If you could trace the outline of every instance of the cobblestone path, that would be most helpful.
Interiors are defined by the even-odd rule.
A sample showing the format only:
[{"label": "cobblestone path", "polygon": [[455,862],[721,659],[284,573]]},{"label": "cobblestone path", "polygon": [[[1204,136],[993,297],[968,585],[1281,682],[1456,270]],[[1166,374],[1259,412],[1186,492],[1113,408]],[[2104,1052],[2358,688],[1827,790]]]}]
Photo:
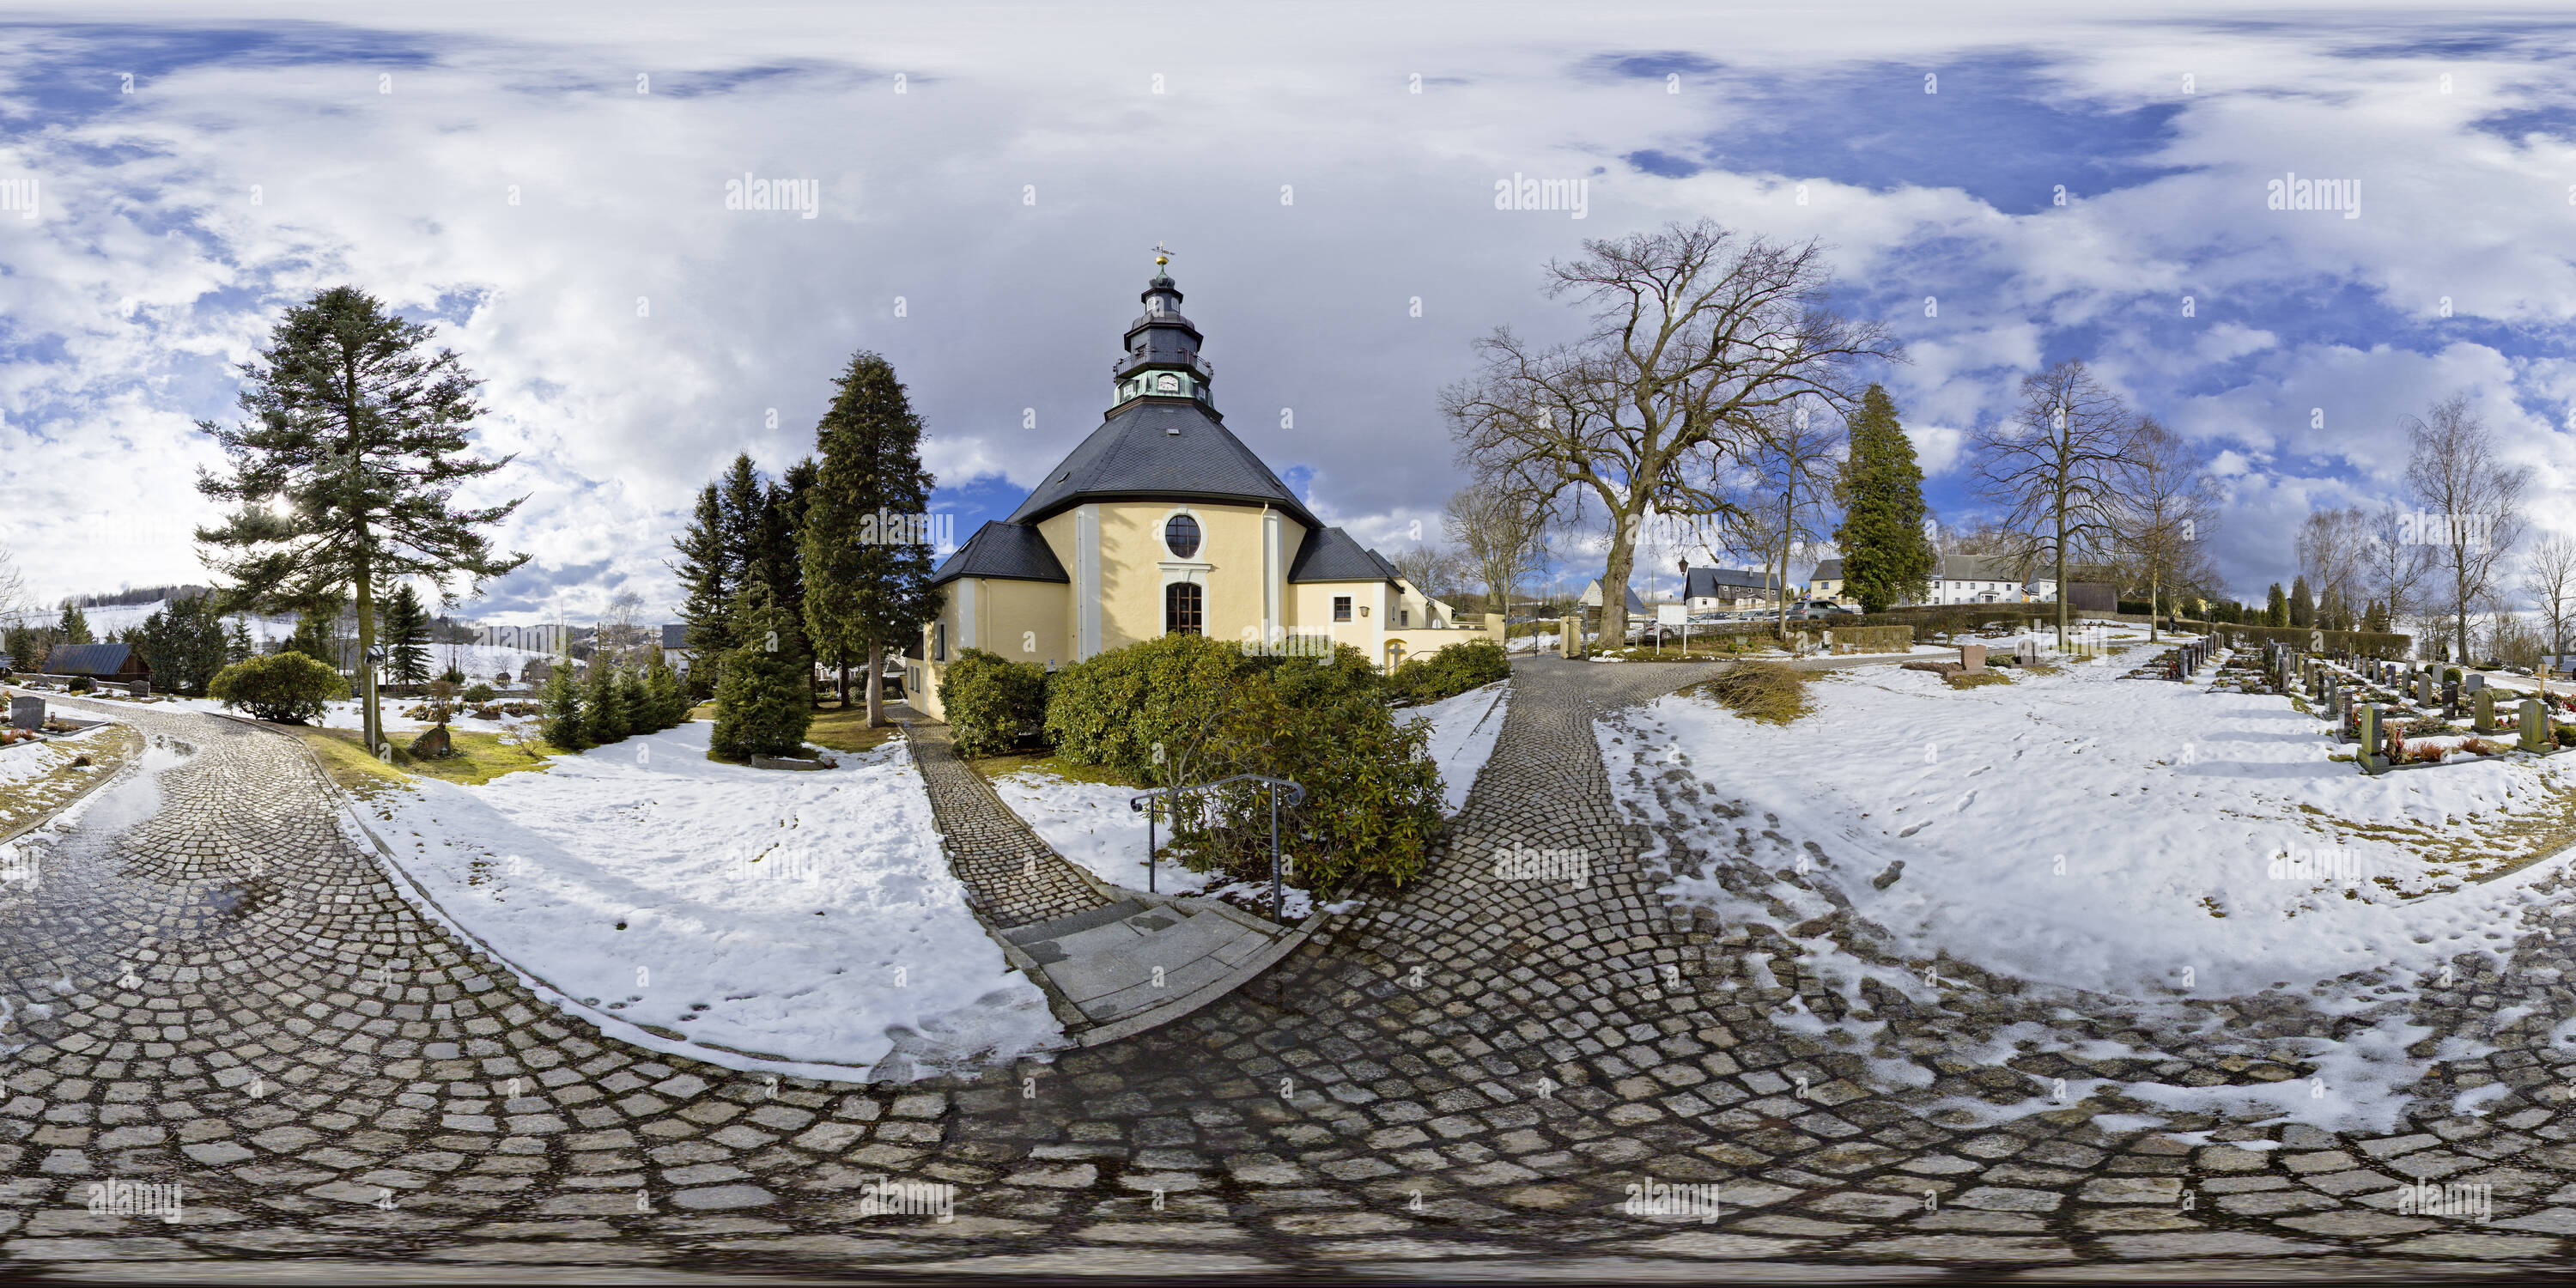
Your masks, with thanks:
[{"label": "cobblestone path", "polygon": [[998,796],[990,785],[958,756],[947,725],[906,720],[904,734],[926,786],[952,869],[965,885],[968,902],[988,924],[1008,928],[1046,921],[1104,906],[1111,902],[1038,836]]},{"label": "cobblestone path", "polygon": [[[387,1275],[381,1263],[490,1265],[510,1279],[571,1267],[803,1273],[877,1265],[992,1275],[1117,1270],[1145,1276],[1406,1274],[1814,1280],[1820,1262],[1876,1264],[1873,1276],[2101,1273],[2340,1279],[2555,1270],[2576,1203],[2576,1121],[2544,1086],[2567,1061],[2519,1050],[2482,1057],[2525,1098],[2490,1120],[2446,1111],[2369,1138],[2176,1119],[2156,1132],[2110,1126],[2088,1103],[1981,1125],[1926,1110],[1918,1081],[1954,1077],[1994,1098],[2027,1098],[2040,1077],[1942,1050],[1927,1012],[1909,1081],[1840,1046],[1792,1001],[1819,996],[1788,955],[1762,963],[1747,945],[1778,933],[1679,917],[1654,893],[1666,865],[1737,857],[1675,854],[1650,821],[1622,817],[1594,743],[1593,718],[1707,673],[1696,667],[1539,662],[1521,662],[1502,739],[1449,840],[1420,879],[1367,905],[1233,998],[1141,1037],[969,1079],[865,1087],[738,1074],[629,1049],[551,1014],[415,917],[366,858],[343,842],[299,752],[285,738],[205,717],[122,712],[146,732],[195,744],[157,783],[110,788],[85,826],[47,851],[37,905],[0,924],[0,991],[15,1015],[0,1097],[0,1274],[132,1274],[139,1259],[251,1258],[258,1274]],[[2396,1214],[2395,1187],[2414,1178],[2492,1186],[2494,1221]],[[2564,953],[2552,946],[2528,967],[2461,985],[2565,1017]],[[176,1222],[90,1212],[88,1185],[111,1179],[185,1187]],[[1631,1215],[1621,1200],[1656,1184],[1680,1186],[1677,1211]],[[901,1191],[903,1212],[887,1215],[872,1183],[887,1178],[955,1187]],[[1718,1211],[1693,1207],[1695,1183],[1717,1186]]]}]

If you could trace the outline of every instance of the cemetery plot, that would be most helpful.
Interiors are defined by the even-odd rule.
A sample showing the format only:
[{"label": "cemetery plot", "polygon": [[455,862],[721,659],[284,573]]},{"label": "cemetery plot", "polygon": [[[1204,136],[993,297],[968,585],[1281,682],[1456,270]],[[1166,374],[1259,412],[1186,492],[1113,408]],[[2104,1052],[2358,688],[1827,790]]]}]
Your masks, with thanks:
[{"label": "cemetery plot", "polygon": [[[443,909],[511,961],[585,1004],[600,1019],[782,1062],[873,1066],[895,1049],[898,1030],[920,1073],[1052,1046],[1062,1035],[1039,990],[1009,967],[970,911],[943,854],[926,793],[901,741],[842,757],[839,769],[783,775],[705,760],[711,723],[700,721],[554,760],[548,773],[503,775],[477,787],[422,778],[361,806],[402,865]],[[694,1047],[690,1054],[740,1068],[750,1064]]]},{"label": "cemetery plot", "polygon": [[18,736],[0,745],[0,835],[10,834],[63,808],[83,792],[114,775],[140,748],[140,738],[123,726],[97,721],[77,721],[48,716],[45,730],[12,730]]},{"label": "cemetery plot", "polygon": [[1746,802],[1746,816],[1709,816],[1692,857],[1722,854],[1765,828],[1816,842],[1814,872],[1907,956],[1926,961],[1940,953],[2023,978],[2134,996],[2260,988],[2394,966],[2426,965],[2515,924],[2523,877],[2476,883],[2550,850],[2576,793],[2576,757],[2488,762],[2439,774],[2367,779],[2325,759],[2334,746],[2324,729],[2271,694],[2238,691],[2260,663],[2225,657],[2213,687],[2125,684],[2116,664],[2080,665],[1959,693],[1927,675],[1890,668],[1838,674],[1811,686],[1818,713],[1786,727],[1762,726],[1685,697],[1669,697],[1601,729],[1613,781],[1636,791],[1679,774],[1705,796]]}]

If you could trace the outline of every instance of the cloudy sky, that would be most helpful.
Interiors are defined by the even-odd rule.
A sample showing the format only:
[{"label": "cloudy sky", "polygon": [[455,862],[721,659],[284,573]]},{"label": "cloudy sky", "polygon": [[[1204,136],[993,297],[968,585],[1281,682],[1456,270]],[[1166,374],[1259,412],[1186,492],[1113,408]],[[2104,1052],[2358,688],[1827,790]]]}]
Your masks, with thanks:
[{"label": "cloudy sky", "polygon": [[[2418,19],[2396,6],[2088,5],[1463,5],[979,6],[443,3],[97,5],[0,11],[0,181],[15,181],[0,230],[0,533],[39,598],[203,577],[186,534],[215,513],[192,485],[221,456],[193,421],[231,416],[235,371],[289,303],[346,281],[425,321],[485,380],[481,445],[517,457],[488,494],[528,498],[501,541],[535,559],[462,611],[491,620],[584,619],[622,586],[676,606],[664,560],[692,495],[740,450],[772,472],[807,452],[833,375],[854,349],[883,351],[909,384],[958,535],[1008,511],[1110,403],[1109,365],[1161,240],[1215,365],[1218,408],[1319,512],[1393,554],[1459,482],[1436,393],[1471,369],[1470,339],[1499,324],[1548,337],[1576,320],[1539,293],[1541,266],[1597,238],[1694,217],[1831,246],[1843,309],[1893,326],[1911,359],[1884,371],[1949,523],[1975,517],[1960,446],[1972,425],[2009,414],[2021,375],[2072,356],[2215,456],[2227,496],[2216,555],[2240,593],[2290,576],[2289,537],[2309,508],[2398,496],[2406,415],[2463,392],[2535,475],[2536,521],[2576,531],[2576,265],[2576,20],[2560,5],[2482,5]],[[1584,213],[1495,210],[1494,183],[1516,175],[1589,180]],[[2293,173],[2355,184],[2358,213],[2267,210],[2266,182]],[[744,177],[812,183],[814,212],[727,210],[724,185]]]}]

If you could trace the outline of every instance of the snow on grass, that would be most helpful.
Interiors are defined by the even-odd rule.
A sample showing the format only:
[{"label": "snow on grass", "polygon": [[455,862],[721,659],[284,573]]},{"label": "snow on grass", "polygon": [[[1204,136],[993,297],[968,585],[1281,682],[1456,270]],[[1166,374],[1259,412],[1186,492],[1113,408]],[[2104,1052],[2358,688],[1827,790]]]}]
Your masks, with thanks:
[{"label": "snow on grass", "polygon": [[929,1072],[1056,1045],[1062,1034],[1037,988],[1010,970],[967,907],[942,853],[926,794],[899,740],[819,772],[762,771],[705,760],[710,722],[696,722],[553,760],[547,771],[509,774],[472,788],[425,778],[368,804],[373,826],[440,907],[518,966],[607,1016],[790,1062],[872,1066],[895,1050],[898,1031]]},{"label": "snow on grass", "polygon": [[[2576,758],[2484,762],[2374,778],[2326,758],[2336,747],[2321,724],[2278,697],[2205,692],[2198,686],[2118,678],[2140,654],[1960,691],[1930,674],[1872,667],[1814,684],[1815,714],[1785,727],[1760,726],[1693,698],[1668,697],[1627,717],[1640,737],[1600,725],[1603,750],[1622,792],[1647,805],[1626,766],[1653,776],[1681,760],[1718,795],[1779,816],[1779,830],[1820,843],[1831,863],[1816,870],[1916,958],[1942,952],[2023,978],[2136,997],[2244,992],[2382,967],[2425,970],[2466,949],[2503,950],[2536,869],[2477,885],[2441,847],[2476,841],[2478,814],[2566,806],[2553,792],[2576,789]],[[1711,817],[1695,845],[1731,844],[1733,825]],[[1871,881],[1900,859],[1902,876],[1881,890]]]},{"label": "snow on grass", "polygon": [[1399,718],[1427,721],[1431,727],[1428,750],[1440,769],[1444,785],[1443,813],[1453,815],[1463,806],[1475,780],[1491,754],[1505,718],[1508,701],[1508,681],[1498,681],[1434,703],[1397,713]]}]

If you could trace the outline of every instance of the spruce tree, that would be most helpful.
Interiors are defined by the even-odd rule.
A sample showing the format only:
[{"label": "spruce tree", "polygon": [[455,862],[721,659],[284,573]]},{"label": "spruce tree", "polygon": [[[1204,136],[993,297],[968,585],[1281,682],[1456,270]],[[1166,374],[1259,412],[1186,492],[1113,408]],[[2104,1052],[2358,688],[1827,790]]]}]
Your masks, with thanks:
[{"label": "spruce tree", "polygon": [[687,645],[701,659],[706,675],[711,678],[716,670],[713,660],[737,646],[732,631],[733,596],[737,588],[728,551],[725,511],[717,486],[711,483],[699,494],[692,522],[674,542],[680,560],[672,567],[686,593],[680,615],[687,628]]},{"label": "spruce tree", "polygon": [[1842,558],[1846,590],[1869,612],[1880,612],[1899,601],[1924,598],[1938,558],[1924,532],[1926,508],[1921,495],[1922,472],[1892,402],[1882,387],[1873,383],[1865,393],[1860,410],[1848,420],[1849,456],[1835,493],[1846,514],[1833,536]]},{"label": "spruce tree", "polygon": [[287,312],[253,360],[242,365],[239,402],[247,421],[229,428],[201,420],[230,460],[230,477],[201,473],[198,486],[207,497],[241,505],[222,525],[197,531],[208,565],[237,584],[240,602],[294,607],[353,596],[362,685],[363,742],[372,749],[384,740],[372,668],[363,661],[376,645],[378,586],[408,577],[428,577],[442,586],[460,576],[474,586],[518,568],[528,557],[495,553],[482,532],[515,511],[518,500],[482,509],[450,508],[456,491],[509,463],[466,456],[477,383],[451,351],[425,352],[432,328],[385,313],[378,301],[351,286],[329,288]]},{"label": "spruce tree", "polygon": [[616,696],[623,727],[628,736],[654,732],[666,727],[657,720],[658,714],[648,699],[644,678],[631,667],[621,666],[617,668]]},{"label": "spruce tree", "polygon": [[592,744],[605,744],[618,741],[631,732],[616,678],[618,668],[605,653],[595,653],[590,665],[582,706],[582,722],[585,735]]},{"label": "spruce tree", "polygon": [[232,622],[227,639],[226,655],[227,663],[245,660],[253,655],[255,648],[244,621],[237,616]]},{"label": "spruce tree", "polygon": [[137,630],[136,646],[151,669],[154,688],[187,696],[204,696],[215,674],[229,661],[225,630],[209,599],[201,596],[175,599],[167,607],[148,616]]},{"label": "spruce tree", "polygon": [[62,611],[59,627],[65,645],[87,645],[95,642],[85,615],[79,605],[66,601]]},{"label": "spruce tree", "polygon": [[574,678],[572,664],[568,658],[558,658],[552,664],[542,697],[541,731],[545,740],[564,752],[579,752],[589,745],[584,726],[581,691]]},{"label": "spruce tree", "polygon": [[811,720],[810,669],[799,669],[777,648],[785,641],[787,622],[771,601],[768,586],[755,580],[737,601],[736,627],[745,642],[726,658],[716,690],[717,715],[710,740],[710,758],[739,761],[755,755],[781,757],[798,755]]},{"label": "spruce tree", "polygon": [[2272,627],[2286,627],[2289,623],[2287,596],[2279,583],[2272,583],[2268,591],[2267,606],[2263,624]]},{"label": "spruce tree", "polygon": [[656,659],[643,680],[646,708],[651,714],[655,729],[669,729],[687,722],[691,706],[675,672],[667,663]]},{"label": "spruce tree", "polygon": [[430,673],[429,632],[428,616],[416,593],[407,581],[396,585],[386,601],[380,638],[385,641],[387,671],[398,684],[416,686],[427,681]]},{"label": "spruce tree", "polygon": [[2289,593],[2287,605],[2287,625],[2298,628],[2311,628],[2314,624],[2314,604],[2311,592],[2303,574],[2296,577]]}]

